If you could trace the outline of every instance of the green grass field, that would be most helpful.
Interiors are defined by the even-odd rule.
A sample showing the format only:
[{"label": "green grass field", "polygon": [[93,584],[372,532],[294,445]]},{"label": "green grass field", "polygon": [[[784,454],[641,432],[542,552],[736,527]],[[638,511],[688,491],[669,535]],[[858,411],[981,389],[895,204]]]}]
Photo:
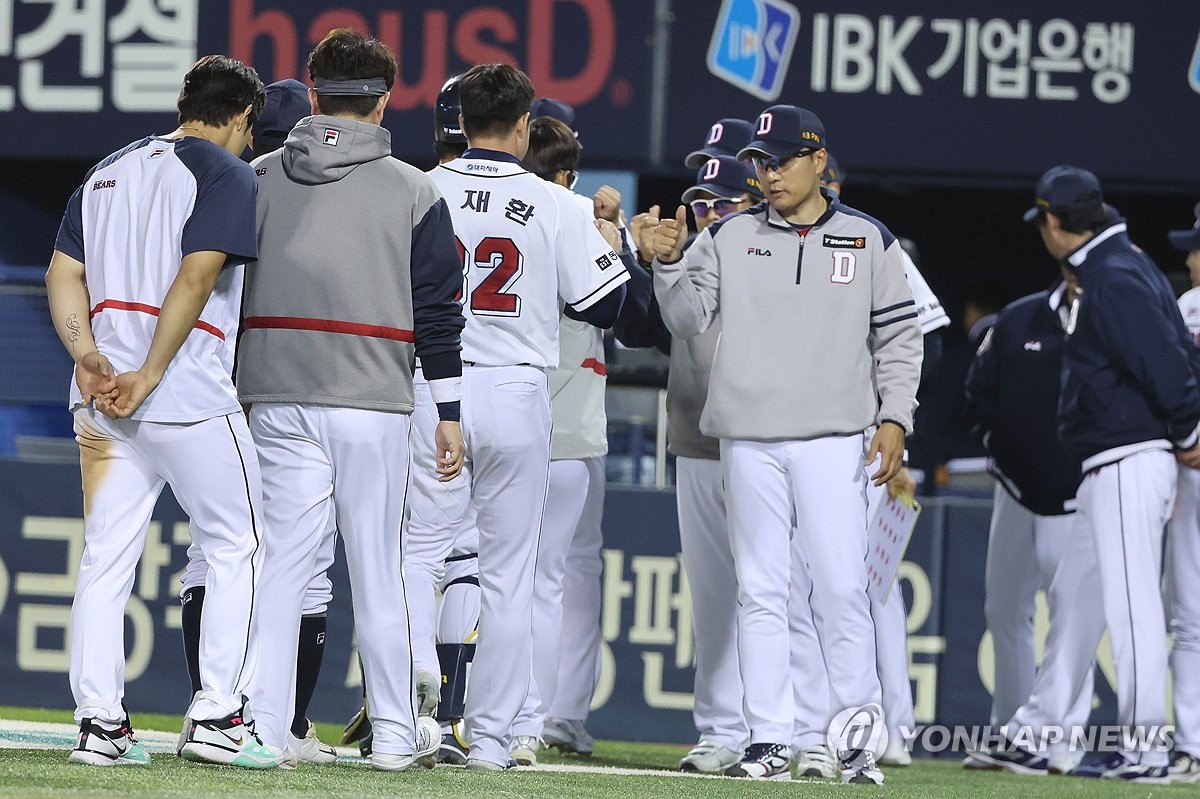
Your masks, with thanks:
[{"label": "green grass field", "polygon": [[[348,797],[431,797],[441,799],[595,797],[599,799],[630,799],[637,797],[736,799],[779,796],[844,797],[853,794],[910,799],[957,799],[961,797],[1082,798],[1180,796],[1200,796],[1198,786],[1139,786],[1065,777],[1023,778],[1002,773],[965,771],[954,761],[919,761],[909,769],[889,768],[885,786],[855,786],[817,782],[749,782],[730,779],[701,779],[650,774],[645,776],[605,774],[602,767],[672,770],[685,749],[673,746],[602,741],[590,761],[543,752],[543,763],[591,765],[595,770],[564,772],[527,770],[483,775],[449,767],[394,774],[375,772],[356,762],[265,772],[193,764],[169,755],[155,755],[150,767],[95,768],[68,763],[63,749],[0,749],[0,797],[179,797],[240,796],[254,799]],[[0,719],[70,723],[70,712],[0,707]],[[139,729],[178,730],[179,717],[142,714],[133,720]],[[339,725],[318,725],[323,740],[337,741]]]}]

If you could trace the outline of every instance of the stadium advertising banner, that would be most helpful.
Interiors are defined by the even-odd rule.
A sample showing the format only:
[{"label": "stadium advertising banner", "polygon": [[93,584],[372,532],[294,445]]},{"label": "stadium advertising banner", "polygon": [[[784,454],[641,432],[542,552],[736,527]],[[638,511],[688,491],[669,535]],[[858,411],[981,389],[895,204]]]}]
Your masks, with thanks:
[{"label": "stadium advertising banner", "polygon": [[900,0],[886,7],[861,0],[673,0],[669,18],[655,22],[655,3],[636,0],[435,0],[426,3],[353,0],[0,0],[0,108],[9,126],[0,140],[0,156],[96,158],[143,134],[170,130],[181,75],[199,54],[221,51],[254,64],[266,81],[305,76],[305,55],[331,27],[347,25],[369,30],[397,51],[402,68],[385,117],[397,156],[431,163],[432,103],[444,78],[477,62],[506,61],[526,69],[540,93],[575,105],[587,162],[627,167],[645,166],[651,159],[655,25],[667,28],[663,164],[675,168],[718,117],[753,117],[774,101],[807,106],[823,117],[834,153],[849,170],[963,181],[1032,178],[1057,161],[1085,164],[1109,181],[1192,188],[1200,173],[1191,135],[1200,124],[1200,4],[1016,0],[1003,6]]},{"label": "stadium advertising banner", "polygon": [[644,160],[647,134],[652,3],[625,3],[618,0],[431,0],[427,3],[293,0],[0,0],[0,108],[13,134],[0,137],[0,156],[95,158],[145,134],[173,129],[175,101],[184,72],[199,55],[221,52],[253,64],[266,82],[293,77],[307,79],[307,53],[332,27],[347,26],[371,32],[397,52],[401,68],[384,121],[392,133],[396,156],[432,162],[432,105],[445,78],[479,62],[514,62],[529,73],[540,95],[556,97],[577,107],[579,128],[596,132],[585,144],[600,160]]},{"label": "stadium advertising banner", "polygon": [[1200,5],[1063,0],[1050,4],[1027,0],[996,4],[901,0],[884,5],[859,0],[721,0],[715,15],[691,5],[677,16],[673,31],[668,118],[668,161],[679,161],[700,139],[709,124],[722,117],[752,118],[775,101],[808,107],[823,119],[832,151],[848,169],[968,179],[977,176],[1035,176],[1057,162],[1085,164],[1108,179],[1193,186],[1200,174],[1200,159],[1195,158],[1194,133],[1200,125]]},{"label": "stadium advertising banner", "polygon": [[[603,640],[599,679],[588,729],[599,738],[687,743],[696,739],[692,721],[693,629],[706,620],[691,618],[690,590],[680,558],[673,493],[612,488],[605,502],[601,626]],[[84,545],[79,468],[0,460],[0,678],[5,704],[70,708],[73,704],[68,682],[70,607]],[[983,574],[990,509],[988,501],[928,499],[900,574],[908,611],[910,673],[918,725],[987,725],[992,681],[992,640],[983,620]],[[156,508],[125,616],[127,701],[136,722],[137,712],[181,713],[191,698],[181,640],[178,592],[189,540],[186,517],[167,490]],[[360,705],[361,686],[346,573],[341,552],[330,576],[334,584],[323,669],[310,713],[314,719],[333,722],[350,718]],[[1110,723],[1115,714],[1112,660],[1102,645],[1094,723]],[[1045,604],[1040,602],[1034,629],[1040,647],[1048,628]]]}]

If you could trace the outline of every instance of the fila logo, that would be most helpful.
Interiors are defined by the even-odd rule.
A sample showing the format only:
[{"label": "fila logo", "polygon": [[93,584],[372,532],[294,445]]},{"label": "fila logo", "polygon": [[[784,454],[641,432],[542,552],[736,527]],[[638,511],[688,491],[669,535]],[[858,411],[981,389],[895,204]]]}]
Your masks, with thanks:
[{"label": "fila logo", "polygon": [[1024,343],[1024,350],[1032,352],[1038,352],[1042,351],[1042,342],[1037,340],[1032,340]]},{"label": "fila logo", "polygon": [[723,136],[723,126],[719,121],[711,127],[709,135],[706,141],[707,144],[714,144],[720,141]]},{"label": "fila logo", "polygon": [[166,152],[165,148],[156,148],[148,154],[147,159],[152,159],[160,157]]},{"label": "fila logo", "polygon": [[331,146],[337,146],[339,137],[339,131],[335,129],[325,129],[323,136],[323,144]]},{"label": "fila logo", "polygon": [[866,245],[865,237],[846,237],[830,235],[823,235],[823,246],[828,247],[858,249],[865,249]]},{"label": "fila logo", "polygon": [[714,158],[712,158],[705,163],[703,176],[703,180],[710,181],[717,178],[720,170],[720,161]]},{"label": "fila logo", "polygon": [[773,113],[765,112],[758,117],[758,123],[757,134],[760,136],[767,134],[772,130],[773,124]]},{"label": "fila logo", "polygon": [[315,643],[318,645],[321,645],[325,643],[326,633],[323,631],[317,634]]},{"label": "fila logo", "polygon": [[764,256],[771,256],[772,254],[770,250],[765,250],[753,247],[749,247],[747,250],[747,255]]},{"label": "fila logo", "polygon": [[114,179],[110,179],[106,180],[99,180],[94,183],[92,187],[93,191],[104,189],[113,188],[117,185],[117,181]]}]

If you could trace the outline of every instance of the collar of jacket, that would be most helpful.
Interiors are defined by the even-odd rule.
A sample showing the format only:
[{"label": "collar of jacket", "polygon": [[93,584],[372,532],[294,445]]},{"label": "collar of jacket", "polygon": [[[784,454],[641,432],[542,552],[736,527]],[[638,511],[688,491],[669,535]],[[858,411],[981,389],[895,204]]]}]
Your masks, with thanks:
[{"label": "collar of jacket", "polygon": [[[838,194],[822,186],[819,190],[821,194],[827,201],[827,208],[811,227],[815,227],[822,225],[830,219],[840,208],[841,203]],[[767,208],[766,223],[771,226],[777,228],[792,230],[792,225],[788,222],[767,201]]]},{"label": "collar of jacket", "polygon": [[1079,269],[1095,252],[1102,252],[1121,242],[1127,243],[1127,225],[1123,220],[1101,230],[1091,238],[1066,256],[1064,260],[1072,269]]}]

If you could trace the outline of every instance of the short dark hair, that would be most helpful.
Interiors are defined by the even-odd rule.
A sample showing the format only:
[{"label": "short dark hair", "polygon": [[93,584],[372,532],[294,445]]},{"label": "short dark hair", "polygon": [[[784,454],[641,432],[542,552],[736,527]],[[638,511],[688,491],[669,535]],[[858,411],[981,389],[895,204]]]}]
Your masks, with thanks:
[{"label": "short dark hair", "polygon": [[467,148],[466,143],[448,142],[439,140],[435,140],[434,145],[436,157],[440,162],[450,156],[456,158],[461,156]]},{"label": "short dark hair", "polygon": [[459,85],[459,92],[463,121],[463,132],[469,138],[483,136],[501,135],[510,132],[520,118],[529,111],[534,95],[532,83],[526,74],[517,68],[503,64],[486,64],[472,67],[463,77]]},{"label": "short dark hair", "polygon": [[[1079,234],[1101,230],[1109,225],[1108,213],[1104,205],[1092,208],[1066,211],[1054,214],[1059,218],[1060,226],[1065,233]],[[1039,227],[1046,223],[1046,212],[1043,208],[1039,210],[1036,220]]]},{"label": "short dark hair", "polygon": [[525,168],[546,180],[552,181],[559,170],[572,171],[577,167],[581,151],[581,147],[572,130],[564,123],[552,117],[542,116],[535,119],[530,123],[529,147],[523,162]]},{"label": "short dark hair", "polygon": [[256,71],[242,62],[220,55],[207,55],[196,61],[186,74],[177,101],[179,123],[196,122],[216,127],[223,126],[249,106],[251,110],[248,122],[252,127],[266,102],[264,87]]},{"label": "short dark hair", "polygon": [[[350,28],[337,28],[330,31],[316,46],[307,59],[310,79],[322,78],[336,81],[363,78],[383,78],[389,92],[397,75],[397,64],[394,54],[384,43]],[[333,115],[367,116],[374,110],[379,98],[375,96],[334,95],[322,94],[318,91],[320,109],[322,113]]]}]

